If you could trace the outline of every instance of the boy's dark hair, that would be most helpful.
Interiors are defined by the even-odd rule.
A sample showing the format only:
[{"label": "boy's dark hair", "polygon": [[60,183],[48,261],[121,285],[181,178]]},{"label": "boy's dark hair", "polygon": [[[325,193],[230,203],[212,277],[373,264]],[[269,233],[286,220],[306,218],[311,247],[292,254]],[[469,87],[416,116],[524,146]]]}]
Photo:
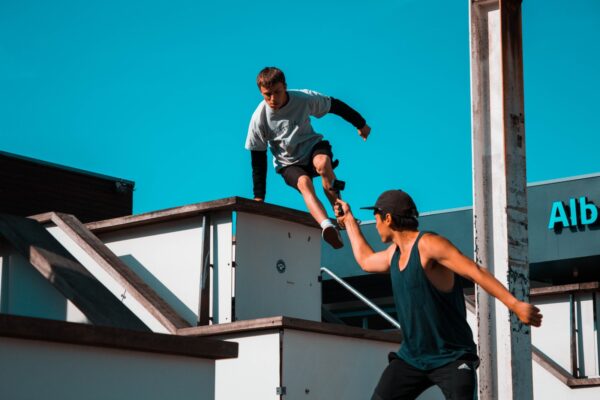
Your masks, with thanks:
[{"label": "boy's dark hair", "polygon": [[285,77],[284,73],[279,68],[275,67],[264,67],[259,73],[257,77],[257,85],[259,89],[262,87],[269,89],[279,82],[286,84]]}]

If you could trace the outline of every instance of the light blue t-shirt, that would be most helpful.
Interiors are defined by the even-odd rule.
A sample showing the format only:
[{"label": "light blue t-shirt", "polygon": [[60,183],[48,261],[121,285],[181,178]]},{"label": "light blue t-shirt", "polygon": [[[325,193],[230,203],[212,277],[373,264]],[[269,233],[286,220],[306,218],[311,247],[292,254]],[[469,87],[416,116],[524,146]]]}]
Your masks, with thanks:
[{"label": "light blue t-shirt", "polygon": [[329,112],[331,104],[330,97],[308,90],[288,90],[289,101],[285,106],[277,110],[273,110],[263,100],[258,106],[254,113],[250,122],[245,148],[249,150],[265,151],[269,147],[273,156],[274,165],[277,171],[286,166],[297,164],[310,164],[311,150],[315,144],[322,140],[323,136],[315,132],[310,121],[310,116],[321,117]]}]

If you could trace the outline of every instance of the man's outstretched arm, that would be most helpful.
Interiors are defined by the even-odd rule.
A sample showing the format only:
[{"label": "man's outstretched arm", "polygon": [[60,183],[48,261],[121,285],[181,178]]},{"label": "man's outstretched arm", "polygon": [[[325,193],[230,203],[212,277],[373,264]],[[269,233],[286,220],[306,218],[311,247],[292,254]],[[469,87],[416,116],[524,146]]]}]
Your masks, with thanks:
[{"label": "man's outstretched arm", "polygon": [[345,120],[353,125],[358,131],[360,136],[365,140],[366,140],[370,133],[371,129],[366,123],[366,120],[362,116],[362,115],[342,101],[331,97],[331,104],[329,112],[330,113],[337,115],[341,117]]},{"label": "man's outstretched arm", "polygon": [[251,153],[252,177],[253,181],[253,187],[254,199],[258,201],[264,201],[266,194],[266,185],[267,163],[267,156],[266,151],[260,151],[252,150]]},{"label": "man's outstretched arm", "polygon": [[434,235],[427,235],[423,237],[422,241],[427,252],[427,256],[432,258],[445,267],[479,285],[487,292],[505,304],[510,311],[514,312],[521,321],[525,324],[540,327],[542,320],[542,316],[539,309],[533,305],[525,302],[520,301],[513,296],[499,280],[485,268],[480,266],[470,259],[462,254],[453,244],[442,236]]}]

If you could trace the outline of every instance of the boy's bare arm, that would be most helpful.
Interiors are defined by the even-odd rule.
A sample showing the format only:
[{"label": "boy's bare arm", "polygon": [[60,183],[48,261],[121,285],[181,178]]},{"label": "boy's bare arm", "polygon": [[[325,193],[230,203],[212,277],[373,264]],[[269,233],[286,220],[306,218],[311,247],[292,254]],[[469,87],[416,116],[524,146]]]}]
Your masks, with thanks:
[{"label": "boy's bare arm", "polygon": [[367,272],[371,272],[380,273],[389,271],[391,258],[393,254],[394,246],[390,246],[386,251],[375,252],[365,239],[356,220],[353,215],[351,210],[348,204],[340,199],[336,200],[336,207],[340,207],[344,214],[338,217],[344,224],[348,234],[355,259],[362,269]]},{"label": "boy's bare arm", "polygon": [[541,325],[542,317],[538,308],[528,303],[520,301],[511,294],[502,283],[497,280],[487,269],[480,266],[470,259],[462,254],[453,244],[443,237],[436,235],[425,235],[422,239],[425,256],[433,259],[443,266],[481,286],[487,292],[498,299],[517,315],[522,322],[528,325],[532,325],[538,327]]}]

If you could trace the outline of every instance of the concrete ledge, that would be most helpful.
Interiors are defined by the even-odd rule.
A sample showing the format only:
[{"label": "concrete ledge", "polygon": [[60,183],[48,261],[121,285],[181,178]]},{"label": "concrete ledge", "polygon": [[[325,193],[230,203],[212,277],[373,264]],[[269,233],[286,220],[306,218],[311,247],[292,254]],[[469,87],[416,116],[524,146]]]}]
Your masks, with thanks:
[{"label": "concrete ledge", "polygon": [[[200,215],[210,212],[229,211],[236,211],[252,213],[269,217],[282,219],[312,227],[319,228],[318,224],[314,220],[308,213],[301,211],[268,203],[260,202],[245,198],[239,197],[231,197],[227,198],[156,211],[141,214],[115,218],[86,224],[87,228],[95,233],[99,233],[124,229],[132,227],[169,221]],[[48,213],[31,216],[30,218],[34,219],[41,223],[50,222],[50,215]]]},{"label": "concrete ledge", "polygon": [[238,344],[213,339],[190,337],[134,331],[108,327],[104,327],[12,315],[0,314],[0,336],[15,338],[63,343],[87,346],[102,347],[126,350],[213,359],[219,359],[234,358],[238,356]]},{"label": "concrete ledge", "polygon": [[277,329],[290,329],[313,332],[332,335],[365,339],[397,343],[401,343],[402,336],[399,330],[384,332],[343,325],[312,321],[282,316],[277,316],[273,317],[263,318],[251,320],[239,321],[230,323],[179,329],[176,334],[184,336],[200,336],[207,337],[235,333]]},{"label": "concrete ledge", "polygon": [[584,283],[580,283],[563,285],[534,288],[530,289],[530,297],[538,297],[548,295],[566,294],[575,293],[592,292],[599,291],[600,287],[600,282],[586,282]]}]

